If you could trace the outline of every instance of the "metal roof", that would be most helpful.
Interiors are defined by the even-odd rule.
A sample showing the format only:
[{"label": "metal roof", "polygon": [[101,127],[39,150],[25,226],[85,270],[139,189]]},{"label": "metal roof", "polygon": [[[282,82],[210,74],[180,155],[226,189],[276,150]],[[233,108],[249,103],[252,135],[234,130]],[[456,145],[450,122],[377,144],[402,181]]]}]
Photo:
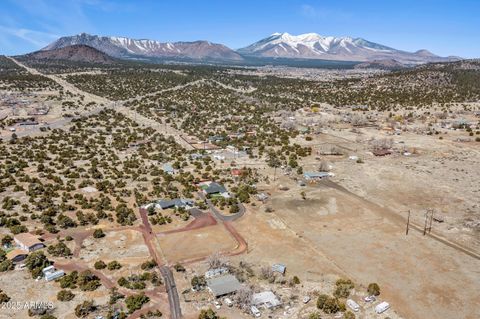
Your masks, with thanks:
[{"label": "metal roof", "polygon": [[208,187],[203,190],[208,194],[224,193],[227,192],[227,191],[224,186],[219,184],[215,182],[212,182]]},{"label": "metal roof", "polygon": [[330,176],[328,172],[305,172],[304,175],[305,178],[322,178]]},{"label": "metal roof", "polygon": [[252,299],[252,304],[258,307],[265,307],[269,309],[281,305],[280,301],[275,295],[272,291],[265,291],[259,293],[253,294]]},{"label": "metal roof", "polygon": [[241,284],[235,276],[231,275],[224,275],[222,276],[215,277],[207,280],[207,284],[210,290],[211,290],[215,297],[217,297],[233,293],[241,288]]},{"label": "metal roof", "polygon": [[177,199],[167,200],[161,200],[156,203],[163,209],[165,209],[173,207],[178,207],[193,206],[193,201],[188,199],[184,199],[176,198]]}]

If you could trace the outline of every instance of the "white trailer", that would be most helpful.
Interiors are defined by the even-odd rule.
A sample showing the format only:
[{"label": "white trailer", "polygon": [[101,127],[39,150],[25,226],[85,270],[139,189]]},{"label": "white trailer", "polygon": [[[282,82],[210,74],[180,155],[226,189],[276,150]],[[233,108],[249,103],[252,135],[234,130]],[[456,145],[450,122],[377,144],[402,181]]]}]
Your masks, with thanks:
[{"label": "white trailer", "polygon": [[384,312],[390,308],[390,307],[389,303],[385,302],[382,302],[376,306],[375,309],[376,313],[379,314],[383,313]]},{"label": "white trailer", "polygon": [[352,299],[348,299],[346,303],[348,307],[354,311],[354,312],[358,312],[360,310],[360,306],[353,300]]}]

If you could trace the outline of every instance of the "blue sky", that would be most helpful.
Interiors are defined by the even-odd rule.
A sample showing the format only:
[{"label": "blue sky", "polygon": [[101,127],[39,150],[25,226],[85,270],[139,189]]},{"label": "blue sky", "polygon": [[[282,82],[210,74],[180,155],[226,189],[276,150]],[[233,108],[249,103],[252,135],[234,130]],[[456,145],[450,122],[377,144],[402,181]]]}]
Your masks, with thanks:
[{"label": "blue sky", "polygon": [[399,49],[410,51],[426,49],[443,56],[454,55],[470,58],[480,56],[480,0],[344,0],[340,1],[330,0],[289,0],[202,0],[135,0],[0,0],[0,54],[10,55],[24,53],[39,49],[60,36],[77,34],[83,32],[101,35],[113,35],[169,41],[207,40],[225,44],[234,49],[248,45],[275,32],[288,32],[292,34],[315,32],[323,35],[359,37]]}]

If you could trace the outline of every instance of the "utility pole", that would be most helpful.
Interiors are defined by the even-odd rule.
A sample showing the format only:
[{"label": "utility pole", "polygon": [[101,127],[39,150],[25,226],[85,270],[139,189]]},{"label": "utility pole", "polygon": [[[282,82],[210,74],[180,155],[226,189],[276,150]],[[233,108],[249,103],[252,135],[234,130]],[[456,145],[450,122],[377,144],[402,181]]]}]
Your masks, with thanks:
[{"label": "utility pole", "polygon": [[430,215],[429,225],[428,232],[431,233],[432,227],[433,218],[434,214],[434,210],[432,208]]},{"label": "utility pole", "polygon": [[409,223],[411,211],[409,209],[408,212],[407,222],[406,229],[406,235],[408,235],[409,229]]},{"label": "utility pole", "polygon": [[427,226],[428,216],[428,210],[425,214],[425,221],[423,234],[425,237],[426,233]]}]

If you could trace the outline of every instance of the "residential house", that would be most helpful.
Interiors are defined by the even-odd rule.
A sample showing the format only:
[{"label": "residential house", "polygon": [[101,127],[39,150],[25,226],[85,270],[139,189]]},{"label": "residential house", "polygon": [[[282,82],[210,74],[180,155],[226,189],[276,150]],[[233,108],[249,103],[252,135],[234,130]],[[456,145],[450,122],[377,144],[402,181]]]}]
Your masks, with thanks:
[{"label": "residential house", "polygon": [[51,266],[45,267],[42,271],[43,274],[46,281],[51,281],[61,277],[65,275],[65,272],[62,270],[57,270],[52,264]]},{"label": "residential house", "polygon": [[214,182],[213,182],[206,186],[207,187],[203,188],[203,192],[207,195],[214,196],[221,196],[229,199],[230,195],[224,186],[218,183]]},{"label": "residential house", "polygon": [[241,284],[235,276],[227,274],[227,275],[220,276],[208,279],[207,280],[207,286],[214,296],[216,298],[224,296],[235,293],[237,291],[241,288]]},{"label": "residential house", "polygon": [[14,264],[18,264],[22,262],[27,258],[28,254],[28,252],[22,249],[14,249],[12,250],[6,254],[6,258],[12,262]]},{"label": "residential house", "polygon": [[308,181],[316,181],[324,179],[329,177],[330,175],[330,173],[326,172],[306,172],[303,174],[305,179]]},{"label": "residential house", "polygon": [[177,199],[167,200],[161,200],[156,203],[156,207],[161,209],[178,208],[184,208],[188,210],[188,209],[193,208],[194,204],[194,202],[193,201],[188,199],[176,198]]},{"label": "residential house", "polygon": [[265,292],[256,293],[252,295],[252,305],[256,306],[258,308],[273,309],[281,305],[282,303],[272,291],[263,291]]},{"label": "residential house", "polygon": [[21,233],[14,236],[14,241],[17,245],[20,248],[24,250],[29,252],[37,250],[45,247],[45,245],[40,241],[38,237],[29,233]]}]

